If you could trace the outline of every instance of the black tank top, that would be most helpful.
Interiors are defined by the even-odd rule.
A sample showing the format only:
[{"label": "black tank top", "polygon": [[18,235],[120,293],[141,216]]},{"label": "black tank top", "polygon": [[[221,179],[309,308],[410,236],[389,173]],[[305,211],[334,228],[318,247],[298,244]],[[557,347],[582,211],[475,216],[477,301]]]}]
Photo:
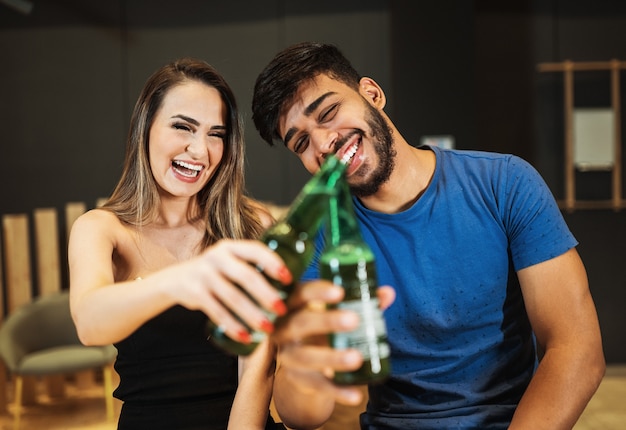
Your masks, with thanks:
[{"label": "black tank top", "polygon": [[124,402],[118,428],[139,429],[196,429],[225,429],[237,386],[238,365],[236,357],[227,354],[207,340],[206,324],[207,316],[199,311],[191,311],[181,306],[175,306],[147,322],[129,337],[115,345],[118,350],[115,368],[120,377],[120,383],[113,395]]}]

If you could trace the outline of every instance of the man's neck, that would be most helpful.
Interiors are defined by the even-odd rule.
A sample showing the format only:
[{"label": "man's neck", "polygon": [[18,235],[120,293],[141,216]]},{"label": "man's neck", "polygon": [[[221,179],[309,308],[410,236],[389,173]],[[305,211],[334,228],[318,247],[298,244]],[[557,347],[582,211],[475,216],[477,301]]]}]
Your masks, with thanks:
[{"label": "man's neck", "polygon": [[396,156],[394,169],[387,182],[382,185],[376,194],[359,199],[363,205],[371,210],[384,213],[396,213],[407,209],[415,203],[427,188],[434,173],[437,158],[432,150],[414,148],[404,141],[400,145],[396,145]]}]

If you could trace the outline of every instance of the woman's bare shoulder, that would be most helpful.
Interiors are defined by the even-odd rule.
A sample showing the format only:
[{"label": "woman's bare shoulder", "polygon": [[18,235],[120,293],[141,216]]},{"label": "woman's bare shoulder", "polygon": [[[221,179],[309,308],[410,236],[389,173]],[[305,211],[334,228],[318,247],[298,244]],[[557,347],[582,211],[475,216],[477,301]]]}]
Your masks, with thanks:
[{"label": "woman's bare shoulder", "polygon": [[114,213],[110,211],[98,208],[96,208],[85,212],[78,217],[74,222],[75,223],[87,224],[93,226],[101,224],[108,225],[121,225],[122,224],[118,217]]},{"label": "woman's bare shoulder", "polygon": [[113,212],[107,210],[96,208],[97,209],[92,209],[80,215],[74,222],[72,226],[72,232],[79,232],[83,236],[100,235],[114,237],[129,231],[127,227]]}]

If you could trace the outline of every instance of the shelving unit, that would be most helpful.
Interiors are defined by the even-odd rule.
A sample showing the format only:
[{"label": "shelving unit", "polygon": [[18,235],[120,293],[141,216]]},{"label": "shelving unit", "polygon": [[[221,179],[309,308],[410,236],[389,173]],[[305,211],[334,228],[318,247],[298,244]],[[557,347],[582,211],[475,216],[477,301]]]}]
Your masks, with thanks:
[{"label": "shelving unit", "polygon": [[[626,203],[622,195],[622,160],[621,125],[620,71],[626,68],[626,62],[614,59],[606,62],[574,62],[568,60],[556,63],[540,63],[537,67],[539,72],[559,72],[563,74],[564,94],[564,120],[565,142],[564,158],[565,164],[565,200],[559,203],[564,209],[570,212],[576,209],[600,209],[611,208],[618,211],[626,207]],[[577,200],[576,193],[574,150],[574,86],[575,72],[583,72],[585,71],[609,71],[611,79],[611,107],[613,114],[613,162],[610,168],[612,175],[611,200]]]}]

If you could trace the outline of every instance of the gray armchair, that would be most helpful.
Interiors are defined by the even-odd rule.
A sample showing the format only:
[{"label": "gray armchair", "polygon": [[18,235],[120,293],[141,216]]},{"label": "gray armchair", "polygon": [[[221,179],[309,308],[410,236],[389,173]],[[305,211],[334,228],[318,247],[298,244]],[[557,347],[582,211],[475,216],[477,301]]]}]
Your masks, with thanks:
[{"label": "gray armchair", "polygon": [[14,430],[19,429],[22,404],[23,376],[40,376],[69,374],[91,369],[102,369],[104,381],[106,411],[108,420],[113,418],[112,375],[116,350],[112,345],[102,346],[86,346],[80,343],[70,312],[68,291],[43,296],[9,314],[0,329],[0,357],[4,362],[14,381],[15,410],[14,415]]}]

